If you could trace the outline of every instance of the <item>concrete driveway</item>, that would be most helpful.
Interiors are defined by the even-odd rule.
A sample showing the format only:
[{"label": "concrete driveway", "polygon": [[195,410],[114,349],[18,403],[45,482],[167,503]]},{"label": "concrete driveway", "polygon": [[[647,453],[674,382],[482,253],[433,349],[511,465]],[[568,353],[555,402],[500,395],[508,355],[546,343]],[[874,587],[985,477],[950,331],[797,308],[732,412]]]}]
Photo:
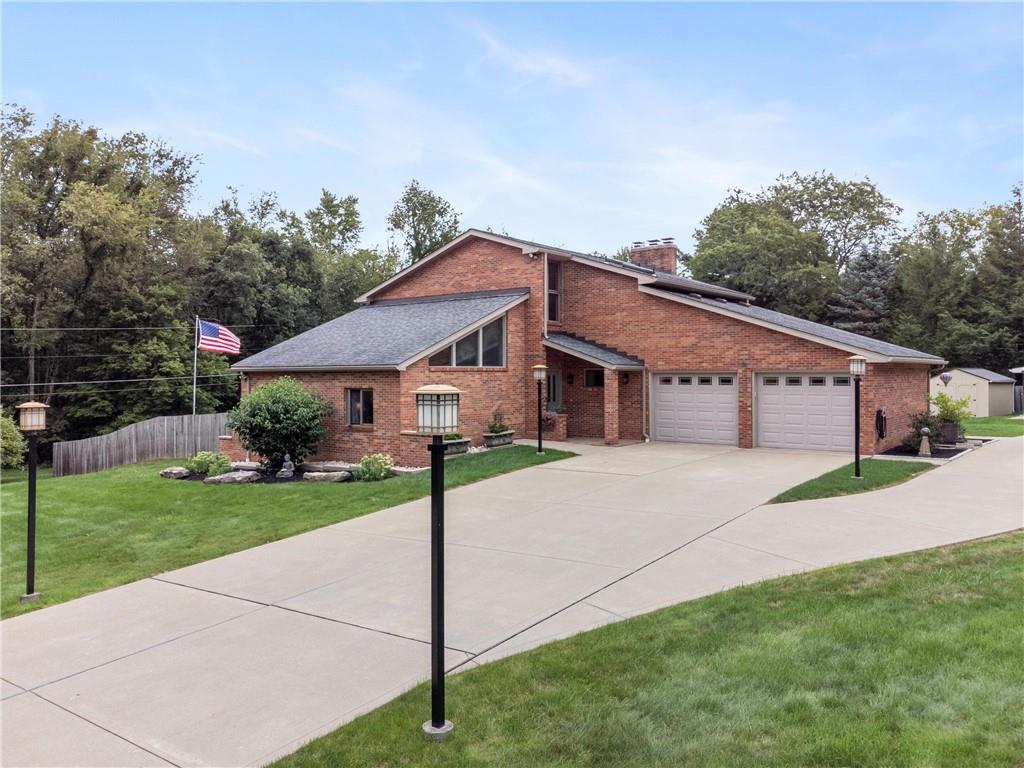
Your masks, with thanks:
[{"label": "concrete driveway", "polygon": [[[422,500],[1,622],[4,766],[252,765],[265,763],[396,696],[429,675],[428,501]],[[572,445],[582,456],[459,488],[447,495],[448,660],[451,668],[467,668],[546,641],[736,585],[834,563],[929,547],[1021,527],[1024,440],[1001,440],[899,487],[853,497],[763,507],[757,506],[786,488],[848,462],[839,454],[663,444],[610,448]]]}]

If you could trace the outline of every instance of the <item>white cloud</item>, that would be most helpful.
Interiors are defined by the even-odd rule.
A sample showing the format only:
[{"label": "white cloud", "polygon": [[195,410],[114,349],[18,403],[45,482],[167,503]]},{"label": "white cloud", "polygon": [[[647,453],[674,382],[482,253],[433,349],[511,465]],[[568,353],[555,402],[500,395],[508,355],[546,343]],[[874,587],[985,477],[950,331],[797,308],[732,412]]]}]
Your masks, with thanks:
[{"label": "white cloud", "polygon": [[525,75],[532,79],[546,79],[563,86],[581,86],[590,83],[594,76],[590,66],[559,53],[539,49],[506,44],[491,31],[481,24],[471,24],[470,29],[475,36],[486,48],[489,58],[517,73]]},{"label": "white cloud", "polygon": [[309,143],[334,149],[344,152],[350,152],[354,151],[352,145],[347,141],[338,137],[314,129],[302,128],[294,128],[289,131],[293,135]]}]

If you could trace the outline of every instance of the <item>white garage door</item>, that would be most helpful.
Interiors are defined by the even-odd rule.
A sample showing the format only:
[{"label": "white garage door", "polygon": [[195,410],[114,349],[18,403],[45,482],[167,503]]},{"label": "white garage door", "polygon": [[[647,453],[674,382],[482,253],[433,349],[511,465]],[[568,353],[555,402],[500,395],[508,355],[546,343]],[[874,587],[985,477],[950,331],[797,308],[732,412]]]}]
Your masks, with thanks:
[{"label": "white garage door", "polygon": [[655,440],[687,442],[714,443],[736,445],[738,436],[738,402],[737,395],[738,387],[736,375],[731,373],[714,374],[698,373],[674,373],[670,374],[657,374],[652,377],[653,431]]},{"label": "white garage door", "polygon": [[843,374],[792,374],[758,374],[756,378],[756,392],[757,446],[764,447],[833,450],[848,450],[853,448],[853,384],[850,376]]}]

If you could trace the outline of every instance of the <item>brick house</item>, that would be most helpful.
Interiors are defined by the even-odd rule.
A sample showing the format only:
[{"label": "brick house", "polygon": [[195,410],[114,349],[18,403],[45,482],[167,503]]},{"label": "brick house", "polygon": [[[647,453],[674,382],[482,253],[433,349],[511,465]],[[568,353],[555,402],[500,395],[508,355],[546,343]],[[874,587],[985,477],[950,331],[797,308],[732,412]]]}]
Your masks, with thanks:
[{"label": "brick house", "polygon": [[[758,307],[747,294],[676,275],[677,248],[670,240],[635,244],[629,263],[470,229],[451,242],[360,297],[363,307],[234,364],[242,376],[242,395],[279,375],[293,376],[328,399],[336,406],[317,458],[354,461],[367,452],[385,451],[407,466],[427,464],[426,438],[415,433],[414,389],[426,383],[448,383],[462,390],[460,431],[478,445],[495,409],[520,437],[536,436],[536,386],[530,368],[541,363],[549,368],[543,396],[559,417],[555,436],[598,438],[612,445],[621,440],[662,440],[779,448],[845,450],[853,447],[853,390],[847,358],[857,353],[869,360],[862,388],[861,441],[865,454],[886,450],[902,441],[911,414],[926,410],[930,370],[945,361],[938,357]],[[241,454],[236,441],[226,441],[225,451]],[[878,413],[885,411],[885,436]]]}]

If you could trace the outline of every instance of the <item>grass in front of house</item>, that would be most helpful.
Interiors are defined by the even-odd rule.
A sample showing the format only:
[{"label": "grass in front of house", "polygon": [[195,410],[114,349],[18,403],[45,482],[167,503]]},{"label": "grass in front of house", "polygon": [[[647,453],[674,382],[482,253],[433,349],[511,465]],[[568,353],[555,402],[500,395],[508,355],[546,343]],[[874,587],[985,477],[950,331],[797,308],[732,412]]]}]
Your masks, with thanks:
[{"label": "grass in front of house", "polygon": [[1011,437],[1024,436],[1024,419],[1017,418],[1007,415],[1003,416],[977,417],[967,420],[964,424],[965,434],[969,436],[994,437]]},{"label": "grass in front of house", "polygon": [[985,541],[827,569],[732,590],[611,625],[447,678],[448,715],[456,729],[444,744],[426,742],[419,726],[429,715],[429,687],[426,683],[274,764],[279,768],[542,766],[629,768],[740,768],[828,766],[1016,767],[1024,764],[1024,667],[1019,660],[1024,618],[1019,606],[1024,535],[1010,534]]},{"label": "grass in front of house", "polygon": [[925,471],[933,469],[935,465],[925,462],[868,458],[861,461],[861,479],[853,478],[854,464],[849,464],[793,487],[771,499],[769,503],[779,503],[832,497],[865,492],[899,484]]},{"label": "grass in front of house", "polygon": [[[28,470],[24,467],[20,469],[6,469],[0,470],[0,485],[22,483],[27,482],[28,476]],[[52,477],[52,468],[49,466],[39,466],[37,469],[37,480],[47,479]]]},{"label": "grass in front of house", "polygon": [[[0,489],[0,538],[2,542],[2,615],[6,617],[359,516],[425,496],[429,493],[429,472],[372,483],[321,484],[301,482],[281,484],[210,486],[197,482],[159,478],[158,471],[181,460],[161,460],[91,474],[39,480],[37,494],[37,590],[42,593],[41,601],[24,606],[17,600],[24,591],[26,519],[26,483],[6,481]],[[549,449],[541,456],[530,446],[514,446],[450,459],[446,464],[446,487],[453,487],[573,455],[568,452]]]}]

